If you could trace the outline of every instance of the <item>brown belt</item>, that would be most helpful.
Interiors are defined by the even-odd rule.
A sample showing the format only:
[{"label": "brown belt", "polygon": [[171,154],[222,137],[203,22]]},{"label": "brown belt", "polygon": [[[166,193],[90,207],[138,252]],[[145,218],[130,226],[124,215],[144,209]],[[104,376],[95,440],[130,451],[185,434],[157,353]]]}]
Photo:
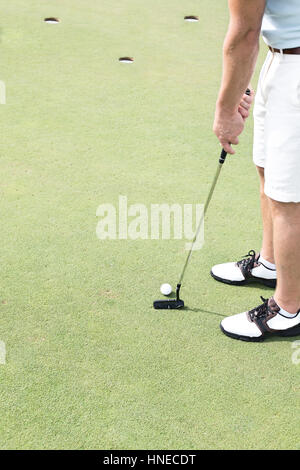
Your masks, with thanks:
[{"label": "brown belt", "polygon": [[298,47],[287,49],[280,50],[280,49],[273,48],[270,46],[268,46],[270,50],[270,51],[280,53],[282,52],[284,54],[291,54],[300,55],[300,47]]}]

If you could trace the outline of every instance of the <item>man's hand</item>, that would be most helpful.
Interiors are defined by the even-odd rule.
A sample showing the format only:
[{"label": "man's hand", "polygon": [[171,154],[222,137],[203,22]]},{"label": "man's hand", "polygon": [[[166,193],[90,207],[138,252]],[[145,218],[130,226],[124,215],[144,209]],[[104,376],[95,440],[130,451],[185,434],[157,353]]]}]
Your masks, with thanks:
[{"label": "man's hand", "polygon": [[249,116],[250,114],[249,110],[250,111],[251,106],[254,99],[254,90],[251,89],[251,91],[250,95],[244,94],[241,102],[238,109],[239,112],[245,121]]},{"label": "man's hand", "polygon": [[229,113],[217,108],[215,116],[214,124],[213,129],[221,145],[227,153],[234,154],[235,152],[230,144],[236,145],[239,143],[238,136],[243,132],[245,119],[238,110],[234,113]]},{"label": "man's hand", "polygon": [[238,137],[242,132],[244,128],[244,124],[246,120],[250,114],[250,110],[254,97],[254,92],[252,89],[250,95],[244,94],[242,99],[238,108],[238,112],[232,113],[226,112],[217,106],[215,116],[214,126],[213,129],[220,142],[224,149],[227,153],[234,154],[235,152],[232,147],[231,144],[237,145],[239,141]]}]

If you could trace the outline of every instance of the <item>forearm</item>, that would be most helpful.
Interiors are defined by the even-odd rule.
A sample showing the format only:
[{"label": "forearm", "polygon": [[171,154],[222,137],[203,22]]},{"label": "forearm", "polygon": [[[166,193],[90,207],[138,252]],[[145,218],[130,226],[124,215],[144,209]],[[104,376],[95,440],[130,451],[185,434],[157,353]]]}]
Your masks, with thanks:
[{"label": "forearm", "polygon": [[253,93],[250,98],[245,93],[252,76],[258,55],[260,31],[266,4],[266,0],[228,0],[230,15],[230,24],[225,40],[223,50],[224,61],[222,83],[217,102],[216,110],[213,129],[220,143],[225,151],[232,154],[235,154],[232,144],[237,145],[239,141],[238,137],[242,132],[244,128],[244,120],[250,115],[248,111],[253,98]]},{"label": "forearm", "polygon": [[223,51],[223,74],[221,86],[217,102],[217,109],[230,113],[233,113],[237,111],[243,95],[249,84],[254,71],[259,49],[259,31],[248,31],[244,32],[236,29],[229,28],[224,44]]}]

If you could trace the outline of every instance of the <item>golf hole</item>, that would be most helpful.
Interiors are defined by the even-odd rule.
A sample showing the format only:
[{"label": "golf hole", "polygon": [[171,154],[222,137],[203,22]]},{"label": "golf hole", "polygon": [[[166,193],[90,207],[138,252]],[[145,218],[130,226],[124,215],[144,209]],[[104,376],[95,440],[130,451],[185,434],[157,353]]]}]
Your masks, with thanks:
[{"label": "golf hole", "polygon": [[189,16],[185,16],[184,19],[185,21],[190,22],[197,22],[199,21],[199,17],[198,16],[190,15]]},{"label": "golf hole", "polygon": [[51,24],[55,24],[60,23],[60,19],[58,18],[52,17],[48,17],[50,18],[46,18],[45,17],[44,22]]},{"label": "golf hole", "polygon": [[134,62],[134,58],[130,57],[120,57],[119,60],[119,62],[126,63],[132,63]]}]

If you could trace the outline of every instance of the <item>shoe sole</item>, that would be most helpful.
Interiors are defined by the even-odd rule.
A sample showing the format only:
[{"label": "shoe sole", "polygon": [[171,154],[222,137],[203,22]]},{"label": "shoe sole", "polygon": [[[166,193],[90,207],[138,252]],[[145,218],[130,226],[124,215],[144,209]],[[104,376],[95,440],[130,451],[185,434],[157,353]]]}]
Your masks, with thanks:
[{"label": "shoe sole", "polygon": [[211,276],[216,280],[218,281],[226,284],[240,286],[249,284],[254,283],[263,284],[263,285],[271,288],[275,288],[277,280],[275,279],[268,279],[252,277],[244,280],[242,281],[233,281],[221,278],[217,276],[211,271],[210,272]]},{"label": "shoe sole", "polygon": [[284,331],[279,331],[275,333],[266,333],[263,335],[259,337],[251,337],[240,335],[235,334],[227,331],[220,325],[221,331],[227,336],[234,339],[250,342],[261,342],[268,338],[269,338],[273,336],[282,337],[291,337],[300,336],[300,324],[295,327],[288,329]]}]

